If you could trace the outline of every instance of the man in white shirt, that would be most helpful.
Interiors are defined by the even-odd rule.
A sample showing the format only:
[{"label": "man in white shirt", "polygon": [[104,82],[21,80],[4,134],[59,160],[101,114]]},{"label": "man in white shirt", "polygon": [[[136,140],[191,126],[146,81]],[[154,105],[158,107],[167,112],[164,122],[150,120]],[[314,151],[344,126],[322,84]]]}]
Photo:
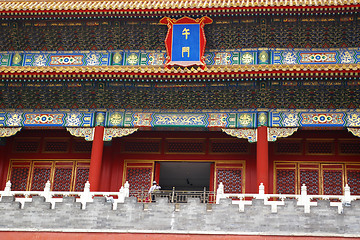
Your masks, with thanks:
[{"label": "man in white shirt", "polygon": [[151,193],[151,198],[153,203],[155,200],[155,195],[154,197],[153,192],[156,190],[160,190],[161,188],[159,185],[158,186],[156,181],[153,181],[153,184],[150,188],[148,192],[150,195]]}]

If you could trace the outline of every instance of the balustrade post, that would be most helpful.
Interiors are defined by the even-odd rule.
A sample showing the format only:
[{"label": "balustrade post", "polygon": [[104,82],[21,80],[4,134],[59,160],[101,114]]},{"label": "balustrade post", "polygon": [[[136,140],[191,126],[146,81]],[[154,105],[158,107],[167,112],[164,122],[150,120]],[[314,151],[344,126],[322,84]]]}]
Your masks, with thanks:
[{"label": "balustrade post", "polygon": [[3,192],[2,196],[12,196],[11,193],[11,184],[10,180],[6,182],[6,185]]}]

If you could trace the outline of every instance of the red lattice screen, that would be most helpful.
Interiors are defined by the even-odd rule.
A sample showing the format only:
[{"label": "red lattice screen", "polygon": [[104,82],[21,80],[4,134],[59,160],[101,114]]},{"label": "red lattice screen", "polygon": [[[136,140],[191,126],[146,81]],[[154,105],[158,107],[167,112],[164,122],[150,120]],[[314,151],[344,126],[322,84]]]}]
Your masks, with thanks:
[{"label": "red lattice screen", "polygon": [[76,177],[74,191],[83,191],[85,186],[85,184],[88,180],[89,174],[89,168],[87,167],[78,167],[76,171]]},{"label": "red lattice screen", "polygon": [[250,144],[247,142],[234,141],[224,140],[212,140],[211,143],[211,152],[214,153],[247,153],[249,152]]},{"label": "red lattice screen", "polygon": [[321,155],[326,154],[324,155],[333,154],[334,152],[334,143],[332,142],[327,142],[313,141],[309,141],[307,144],[307,152],[308,154]]},{"label": "red lattice screen", "polygon": [[126,182],[127,180],[130,186],[130,196],[136,196],[136,193],[143,191],[143,192],[147,192],[151,185],[153,168],[151,167],[127,167],[126,172]]},{"label": "red lattice screen", "polygon": [[29,190],[36,191],[43,191],[46,183],[49,179],[53,191],[83,191],[85,183],[88,179],[89,169],[89,162],[85,161],[19,161],[15,160],[10,162],[10,169],[8,178],[12,184],[12,190],[23,191]]},{"label": "red lattice screen", "polygon": [[342,195],[343,193],[343,171],[339,170],[324,170],[323,173],[323,194],[326,195]]},{"label": "red lattice screen", "polygon": [[356,195],[360,195],[360,170],[348,170],[347,173],[347,184],[348,184],[350,188],[351,194]]},{"label": "red lattice screen", "polygon": [[168,140],[167,143],[167,152],[170,153],[204,153],[205,151],[205,142],[202,140]]},{"label": "red lattice screen", "polygon": [[51,172],[51,166],[49,167],[34,167],[32,174],[31,191],[43,191],[45,187],[46,182],[49,180],[50,180]]},{"label": "red lattice screen", "polygon": [[297,141],[277,141],[276,144],[275,152],[278,154],[301,154],[302,152],[302,146],[301,142]]},{"label": "red lattice screen", "polygon": [[315,170],[305,169],[300,169],[300,185],[301,187],[304,183],[306,185],[307,189],[307,194],[315,195],[319,194],[319,170],[313,169]]},{"label": "red lattice screen", "polygon": [[286,194],[295,194],[296,192],[296,176],[295,169],[277,169],[276,172],[276,191],[277,193]]},{"label": "red lattice screen", "polygon": [[70,191],[71,186],[72,174],[73,169],[71,168],[55,168],[54,178],[53,183],[53,191]]},{"label": "red lattice screen", "polygon": [[222,182],[224,186],[224,192],[227,193],[242,193],[242,168],[237,168],[233,167],[235,168],[217,168],[216,171],[217,186]]},{"label": "red lattice screen", "polygon": [[11,170],[11,175],[10,179],[11,183],[12,183],[11,188],[13,191],[25,191],[27,187],[27,182],[29,174],[30,167],[29,166],[25,166],[23,167],[13,167]]},{"label": "red lattice screen", "polygon": [[134,152],[153,153],[159,153],[160,151],[160,140],[136,140],[138,141],[133,140],[131,141],[125,141],[122,146],[123,146],[123,151],[126,152]]}]

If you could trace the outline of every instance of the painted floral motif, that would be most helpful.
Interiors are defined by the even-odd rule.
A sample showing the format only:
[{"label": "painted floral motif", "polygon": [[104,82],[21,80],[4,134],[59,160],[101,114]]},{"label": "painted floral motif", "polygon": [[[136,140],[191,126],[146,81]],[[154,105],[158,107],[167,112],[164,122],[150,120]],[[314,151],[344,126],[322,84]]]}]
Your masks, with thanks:
[{"label": "painted floral motif", "polygon": [[70,127],[76,126],[80,126],[81,122],[81,113],[70,113],[66,118],[67,127],[68,126],[72,126]]},{"label": "painted floral motif", "polygon": [[289,127],[294,127],[299,125],[298,121],[299,119],[297,114],[295,113],[283,113],[283,115],[284,121],[283,119],[284,126]]},{"label": "painted floral motif", "polygon": [[45,66],[46,64],[47,58],[45,54],[38,54],[34,56],[34,65],[37,66]]},{"label": "painted floral motif", "polygon": [[8,116],[8,120],[6,122],[7,124],[5,125],[10,126],[21,126],[22,116],[22,114],[18,113],[9,113]]},{"label": "painted floral motif", "polygon": [[348,126],[353,127],[360,127],[360,114],[358,113],[352,113],[347,116]]},{"label": "painted floral motif", "polygon": [[100,65],[100,60],[99,62],[100,56],[100,54],[96,53],[92,53],[88,55],[86,59],[88,65],[91,66]]},{"label": "painted floral motif", "polygon": [[340,62],[343,63],[354,63],[355,61],[354,57],[353,59],[354,51],[342,51],[342,53],[341,51],[339,55],[340,59]]},{"label": "painted floral motif", "polygon": [[296,64],[296,56],[295,52],[284,52],[283,55],[283,63],[286,64]]},{"label": "painted floral motif", "polygon": [[243,114],[239,114],[239,118],[238,118],[240,126],[244,127],[248,127],[251,126],[252,121],[252,117],[251,114],[245,113]]}]

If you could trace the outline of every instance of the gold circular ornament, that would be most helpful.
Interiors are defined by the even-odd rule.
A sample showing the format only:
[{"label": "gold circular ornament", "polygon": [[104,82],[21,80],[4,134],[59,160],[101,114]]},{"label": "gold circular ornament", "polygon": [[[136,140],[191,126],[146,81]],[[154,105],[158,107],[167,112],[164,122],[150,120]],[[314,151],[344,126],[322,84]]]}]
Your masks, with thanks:
[{"label": "gold circular ornament", "polygon": [[19,64],[21,62],[22,58],[20,54],[18,53],[16,53],[13,57],[13,63],[15,64]]},{"label": "gold circular ornament", "polygon": [[252,120],[252,119],[250,114],[241,114],[239,118],[239,122],[242,126],[246,126],[245,127],[250,125]]},{"label": "gold circular ornament", "polygon": [[138,56],[134,53],[133,53],[129,55],[127,59],[127,63],[130,65],[136,65],[138,61]]},{"label": "gold circular ornament", "polygon": [[96,117],[96,121],[97,125],[100,125],[104,122],[105,118],[105,117],[103,113],[98,113]]},{"label": "gold circular ornament", "polygon": [[265,125],[267,121],[267,117],[265,113],[260,113],[258,119],[259,122],[261,126]]},{"label": "gold circular ornament", "polygon": [[118,52],[116,52],[113,56],[113,63],[118,64],[122,61],[122,55]]},{"label": "gold circular ornament", "polygon": [[260,62],[262,62],[263,63],[268,61],[269,57],[268,53],[266,52],[268,51],[263,51],[259,54],[259,58]]},{"label": "gold circular ornament", "polygon": [[109,120],[111,124],[115,126],[120,125],[122,119],[122,115],[119,113],[115,113],[111,115],[110,120]]},{"label": "gold circular ornament", "polygon": [[253,58],[254,59],[252,54],[247,52],[248,53],[244,53],[241,57],[241,59],[242,63],[247,64],[249,64],[253,62]]}]

